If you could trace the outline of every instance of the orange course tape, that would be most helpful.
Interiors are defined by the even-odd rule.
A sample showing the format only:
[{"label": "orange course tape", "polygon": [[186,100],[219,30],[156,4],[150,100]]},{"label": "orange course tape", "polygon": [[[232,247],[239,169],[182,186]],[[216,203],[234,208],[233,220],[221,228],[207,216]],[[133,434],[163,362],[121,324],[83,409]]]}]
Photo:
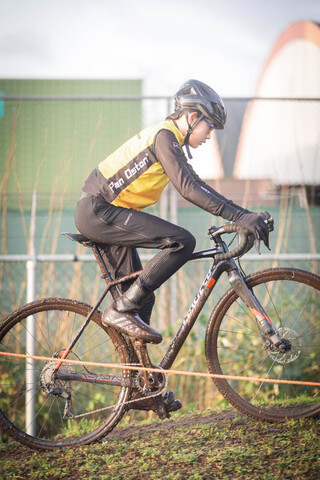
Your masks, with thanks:
[{"label": "orange course tape", "polygon": [[265,383],[263,382],[269,383],[288,384],[299,385],[320,386],[320,382],[307,382],[301,381],[274,379],[267,379],[251,377],[204,373],[200,372],[190,372],[175,370],[166,370],[159,368],[148,368],[136,366],[116,364],[89,362],[84,362],[73,360],[28,355],[24,354],[18,354],[6,352],[0,352],[0,355],[5,356],[37,360],[55,362],[60,363],[58,362],[79,365],[83,365],[100,367],[115,368],[126,370],[144,371],[157,372],[169,374],[195,376],[202,377],[217,378],[233,380],[251,381]]}]

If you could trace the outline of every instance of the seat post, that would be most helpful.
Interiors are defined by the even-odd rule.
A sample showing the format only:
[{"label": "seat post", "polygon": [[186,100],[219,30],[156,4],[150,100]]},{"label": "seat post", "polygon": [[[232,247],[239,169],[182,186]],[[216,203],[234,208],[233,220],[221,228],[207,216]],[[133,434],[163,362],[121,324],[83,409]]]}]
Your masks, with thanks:
[{"label": "seat post", "polygon": [[[93,252],[100,269],[102,273],[101,278],[103,278],[108,286],[110,282],[112,282],[115,280],[108,269],[106,264],[103,258],[99,244],[89,239],[83,235],[78,233],[75,234],[67,232],[63,232],[62,234],[71,240],[79,243],[84,246],[91,248]],[[110,289],[113,299],[116,300],[121,294],[119,290],[116,286],[112,286]]]},{"label": "seat post", "polygon": [[[98,264],[100,269],[102,273],[102,277],[105,281],[107,285],[114,280],[106,265],[105,261],[103,259],[100,249],[97,244],[94,243],[90,245]],[[119,291],[116,287],[112,287],[111,286],[110,291],[114,300],[116,300],[120,295]]]}]

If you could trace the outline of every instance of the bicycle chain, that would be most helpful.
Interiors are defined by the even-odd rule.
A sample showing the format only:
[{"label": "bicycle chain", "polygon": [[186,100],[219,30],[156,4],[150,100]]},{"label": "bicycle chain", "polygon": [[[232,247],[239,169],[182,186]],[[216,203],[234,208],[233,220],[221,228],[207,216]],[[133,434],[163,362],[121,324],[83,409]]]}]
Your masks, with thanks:
[{"label": "bicycle chain", "polygon": [[[150,398],[155,397],[159,395],[162,395],[167,386],[167,376],[164,374],[165,381],[163,386],[161,390],[158,390],[154,392],[152,392],[147,396],[140,397],[139,399],[136,398],[128,401],[113,405],[90,411],[91,412],[81,413],[83,414],[74,415],[73,418],[74,419],[86,416],[103,411],[114,408],[116,405],[117,407],[122,406],[120,407],[142,400],[146,400]],[[132,363],[128,364],[124,364],[126,367],[126,365],[131,366],[141,366],[141,364],[135,364]],[[141,391],[139,387],[135,387],[140,391]]]}]

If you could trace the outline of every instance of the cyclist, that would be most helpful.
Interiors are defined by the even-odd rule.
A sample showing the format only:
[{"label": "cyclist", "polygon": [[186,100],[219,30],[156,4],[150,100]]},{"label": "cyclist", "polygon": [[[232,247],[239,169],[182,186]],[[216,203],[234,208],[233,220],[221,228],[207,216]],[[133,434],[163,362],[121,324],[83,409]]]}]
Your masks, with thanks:
[{"label": "cyclist", "polygon": [[115,278],[143,269],[136,247],[160,249],[158,253],[147,263],[138,279],[129,285],[123,284],[122,295],[103,314],[103,324],[112,326],[120,331],[152,343],[160,343],[163,337],[149,325],[155,297],[153,292],[187,262],[195,247],[195,237],[186,230],[141,210],[155,203],[169,180],[184,198],[212,214],[234,222],[251,230],[256,239],[261,239],[268,247],[268,227],[265,217],[242,208],[220,194],[202,180],[188,163],[182,147],[186,147],[189,158],[191,158],[189,147],[197,148],[208,140],[213,129],[223,129],[226,121],[226,110],[222,99],[212,88],[197,80],[190,80],[183,84],[175,95],[175,110],[163,122],[145,129],[128,141],[105,159],[94,169],[84,183],[82,196],[76,207],[76,224],[79,231],[90,239],[104,245],[104,259]]}]

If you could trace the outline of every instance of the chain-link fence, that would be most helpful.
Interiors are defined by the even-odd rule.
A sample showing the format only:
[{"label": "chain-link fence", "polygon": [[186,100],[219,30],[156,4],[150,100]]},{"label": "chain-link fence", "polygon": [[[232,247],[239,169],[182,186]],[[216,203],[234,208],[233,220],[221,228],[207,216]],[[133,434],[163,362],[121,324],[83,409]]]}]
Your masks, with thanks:
[{"label": "chain-link fence", "polygon": [[[91,259],[73,263],[58,255],[86,255],[91,253],[61,236],[62,231],[75,231],[73,215],[83,182],[89,172],[114,149],[145,126],[163,120],[173,109],[172,99],[165,97],[144,97],[135,92],[111,93],[70,94],[64,90],[52,93],[9,95],[2,84],[0,89],[7,94],[1,97],[0,162],[1,181],[0,185],[1,245],[0,278],[0,305],[1,317],[26,302],[27,283],[26,262],[7,255],[28,254],[32,192],[37,189],[38,205],[36,214],[35,255],[54,255],[50,260],[38,259],[36,296],[65,296],[93,303],[104,286],[96,265]],[[320,99],[227,99],[228,122],[225,130],[215,132],[209,144],[193,152],[193,166],[211,185],[236,202],[254,210],[269,209],[275,218],[275,230],[271,239],[272,253],[279,256],[243,261],[246,270],[250,271],[275,264],[290,264],[318,272],[319,232],[320,222],[319,177]],[[159,289],[153,324],[159,323],[162,330],[168,329],[174,318],[183,318],[207,271],[207,262],[187,264],[168,284]],[[222,220],[186,203],[167,188],[161,203],[146,210],[176,222],[196,235],[198,249],[209,247],[207,229],[213,224],[221,224]],[[218,296],[228,286],[223,279],[219,291],[210,298],[205,314],[208,315]],[[295,254],[296,256],[283,259],[280,254]],[[142,251],[143,259],[154,252]]]}]

